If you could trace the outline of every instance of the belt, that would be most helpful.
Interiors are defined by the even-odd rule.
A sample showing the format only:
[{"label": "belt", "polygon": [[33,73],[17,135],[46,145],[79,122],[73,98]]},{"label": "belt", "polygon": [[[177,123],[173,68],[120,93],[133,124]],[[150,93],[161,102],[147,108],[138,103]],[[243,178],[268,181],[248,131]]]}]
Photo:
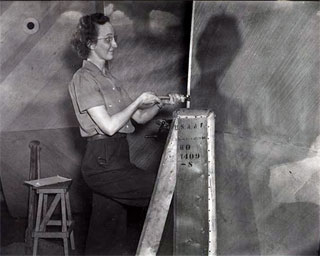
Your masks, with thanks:
[{"label": "belt", "polygon": [[105,135],[99,134],[94,135],[90,137],[87,137],[87,141],[93,141],[97,140],[110,139],[125,138],[128,136],[124,133],[117,133],[112,136]]}]

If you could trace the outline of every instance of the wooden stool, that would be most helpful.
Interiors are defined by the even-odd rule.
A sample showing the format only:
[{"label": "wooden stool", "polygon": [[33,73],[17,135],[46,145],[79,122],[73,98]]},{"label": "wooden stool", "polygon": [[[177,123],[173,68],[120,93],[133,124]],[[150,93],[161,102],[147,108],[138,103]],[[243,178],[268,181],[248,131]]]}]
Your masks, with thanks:
[{"label": "wooden stool", "polygon": [[[73,251],[75,247],[73,228],[74,222],[72,219],[71,208],[68,189],[69,189],[71,183],[71,179],[69,182],[65,182],[61,183],[38,187],[33,186],[37,193],[39,194],[35,229],[32,235],[34,239],[33,244],[33,255],[37,255],[38,243],[39,238],[62,238],[64,247],[64,254],[68,256],[68,239],[70,238],[71,247]],[[61,220],[51,220],[52,215],[57,207],[59,202],[61,202]],[[47,226],[61,226],[61,231],[47,231]],[[55,196],[48,208],[48,196]],[[43,180],[50,179],[48,178],[44,179],[39,179],[37,184]]]}]

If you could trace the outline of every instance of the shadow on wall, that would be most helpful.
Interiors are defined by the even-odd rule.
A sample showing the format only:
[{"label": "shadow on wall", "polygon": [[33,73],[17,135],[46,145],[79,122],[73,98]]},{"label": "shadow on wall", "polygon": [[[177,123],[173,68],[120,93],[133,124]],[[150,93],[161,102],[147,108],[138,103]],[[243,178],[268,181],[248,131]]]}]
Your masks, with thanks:
[{"label": "shadow on wall", "polygon": [[[264,132],[263,127],[250,126],[248,107],[251,102],[244,102],[235,97],[228,96],[225,92],[230,89],[223,88],[220,82],[230,67],[243,44],[237,20],[234,16],[224,14],[210,17],[207,24],[203,25],[204,29],[196,43],[195,57],[200,69],[199,79],[192,90],[191,94],[193,99],[192,108],[210,108],[216,113],[216,137],[215,152],[216,162],[218,241],[218,254],[225,255],[257,255],[261,254],[306,255],[315,255],[318,245],[319,234],[318,229],[319,225],[318,212],[319,206],[306,202],[281,203],[274,208],[270,208],[273,199],[269,185],[270,175],[269,167],[306,158],[308,148],[318,133],[318,128],[313,120],[317,120],[318,111],[311,112],[309,109],[303,112],[296,111],[296,107],[288,108],[288,114],[281,120],[282,109],[287,107],[288,103],[299,106],[299,102],[292,101],[288,95],[288,90],[294,91],[300,89],[287,86],[287,92],[283,89],[283,85],[276,81],[268,85],[260,84],[261,88],[267,85],[266,95],[271,95],[278,100],[272,106],[266,104],[268,108],[264,109],[257,104],[257,108],[253,110],[256,116],[270,114],[270,109],[278,109],[272,115],[288,126],[284,136],[291,136],[295,135],[307,140],[302,147],[298,147],[292,143],[277,143],[277,125],[272,123],[269,130]],[[316,108],[319,104],[316,94],[309,91],[302,100],[308,100],[310,105]],[[275,75],[293,73],[298,67],[288,65],[283,71],[275,71]],[[308,123],[306,123],[309,133],[302,129],[297,116],[307,116]],[[249,173],[251,178],[250,183],[254,183],[254,196],[250,192]],[[284,93],[274,96],[271,92],[280,90]],[[288,53],[283,60],[287,61],[292,56]],[[250,91],[243,91],[241,95],[250,94]],[[275,141],[269,141],[264,139],[274,137]],[[273,43],[267,42],[269,47],[274,47]],[[264,65],[259,64],[258,68],[263,69]],[[228,91],[228,95],[233,95],[233,91]],[[255,31],[251,33],[262,33]]]},{"label": "shadow on wall", "polygon": [[199,65],[200,71],[200,79],[190,94],[198,101],[192,102],[192,108],[210,108],[216,113],[216,143],[215,147],[216,157],[217,206],[218,232],[218,254],[225,255],[232,255],[230,254],[242,255],[247,254],[256,255],[260,254],[258,235],[255,220],[252,199],[249,188],[248,174],[245,168],[251,158],[251,145],[247,142],[243,144],[233,140],[232,136],[228,136],[224,133],[227,128],[227,120],[234,122],[231,126],[238,126],[240,122],[245,123],[247,118],[243,115],[239,116],[239,113],[243,113],[240,103],[221,94],[219,90],[218,81],[231,64],[242,45],[242,41],[238,26],[238,22],[234,17],[223,14],[211,17],[205,27],[197,43],[196,59]]}]

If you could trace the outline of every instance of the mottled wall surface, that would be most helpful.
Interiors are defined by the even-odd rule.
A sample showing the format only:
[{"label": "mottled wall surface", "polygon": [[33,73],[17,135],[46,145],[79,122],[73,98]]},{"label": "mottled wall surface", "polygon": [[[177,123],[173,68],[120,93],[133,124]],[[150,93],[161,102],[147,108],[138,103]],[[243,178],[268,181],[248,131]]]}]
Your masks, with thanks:
[{"label": "mottled wall surface", "polygon": [[[52,129],[76,126],[76,121],[72,112],[72,105],[68,97],[67,84],[73,73],[82,64],[76,56],[70,52],[70,39],[75,26],[82,14],[94,12],[95,8],[95,2],[59,1],[20,1],[12,1],[0,17],[1,23],[1,45],[0,49],[1,59],[1,93],[2,97],[1,104],[1,131],[18,131],[44,129]],[[28,18],[35,18],[39,23],[39,30],[33,34],[27,33],[23,22]]]},{"label": "mottled wall surface", "polygon": [[191,108],[210,108],[216,113],[216,158],[217,188],[218,252],[223,255],[316,255],[319,247],[319,200],[320,188],[319,179],[320,167],[319,144],[316,140],[320,133],[319,40],[319,4],[315,2],[198,2],[195,6],[192,75]]},{"label": "mottled wall surface", "polygon": [[[42,176],[63,175],[74,179],[71,191],[73,210],[82,211],[85,206],[84,199],[87,192],[82,180],[79,170],[85,143],[80,137],[71,101],[68,92],[68,84],[74,72],[82,65],[82,61],[71,51],[70,40],[80,16],[98,11],[108,13],[118,35],[118,45],[114,60],[109,64],[113,74],[123,81],[123,85],[134,99],[144,91],[154,91],[159,95],[175,92],[186,93],[186,57],[188,42],[189,30],[184,30],[186,15],[186,3],[178,2],[173,4],[157,2],[134,2],[121,2],[117,3],[88,1],[2,1],[0,18],[1,30],[0,58],[1,62],[0,74],[1,98],[0,106],[1,156],[1,180],[6,201],[13,216],[22,216],[26,214],[27,189],[22,182],[28,178],[30,150],[28,146],[31,140],[39,140],[42,146],[41,155]],[[138,125],[136,134],[130,137],[131,155],[132,161],[140,167],[153,171],[157,170],[163,148],[163,142],[144,138],[145,135],[157,133],[159,127],[154,121],[144,128]],[[24,23],[27,18],[35,18],[39,23],[39,30],[33,34],[27,32]],[[171,118],[172,107],[170,111],[163,110],[159,118]]]},{"label": "mottled wall surface", "polygon": [[[76,55],[71,52],[70,43],[70,38],[79,18],[84,14],[94,12],[96,7],[95,2],[57,1],[13,1],[9,2],[1,2],[1,35],[0,56],[1,64],[0,72],[1,100],[0,106],[1,154],[1,181],[5,198],[10,212],[14,216],[25,216],[27,209],[28,189],[22,182],[28,179],[30,155],[29,142],[33,140],[40,140],[42,149],[41,156],[42,178],[58,174],[64,176],[70,177],[74,180],[71,191],[71,195],[73,199],[72,205],[75,210],[84,209],[84,200],[79,200],[86,197],[85,188],[79,173],[81,157],[84,147],[79,135],[77,128],[71,128],[77,126],[68,92],[67,86],[73,73],[81,64]],[[39,29],[33,31],[26,26],[26,21],[30,18],[35,19],[39,25]]]}]

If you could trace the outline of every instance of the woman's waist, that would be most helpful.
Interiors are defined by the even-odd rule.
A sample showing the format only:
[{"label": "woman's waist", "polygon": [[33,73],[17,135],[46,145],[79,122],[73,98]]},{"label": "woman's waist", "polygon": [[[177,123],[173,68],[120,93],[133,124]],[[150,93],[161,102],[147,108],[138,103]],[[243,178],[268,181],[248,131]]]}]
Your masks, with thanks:
[{"label": "woman's waist", "polygon": [[120,133],[118,132],[111,136],[103,134],[97,134],[92,136],[86,137],[87,141],[106,140],[112,140],[122,138],[126,138],[127,136],[127,134],[125,133]]}]

